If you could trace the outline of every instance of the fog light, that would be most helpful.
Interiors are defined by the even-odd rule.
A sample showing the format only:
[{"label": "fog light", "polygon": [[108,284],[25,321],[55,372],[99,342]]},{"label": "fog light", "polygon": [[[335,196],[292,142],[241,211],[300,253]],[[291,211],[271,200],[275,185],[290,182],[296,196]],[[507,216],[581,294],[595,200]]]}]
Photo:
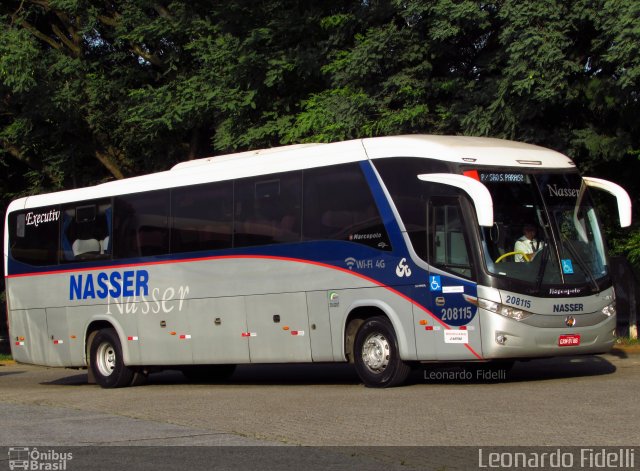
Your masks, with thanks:
[{"label": "fog light", "polygon": [[501,345],[503,345],[506,343],[507,339],[505,335],[499,334],[496,337],[496,342]]}]

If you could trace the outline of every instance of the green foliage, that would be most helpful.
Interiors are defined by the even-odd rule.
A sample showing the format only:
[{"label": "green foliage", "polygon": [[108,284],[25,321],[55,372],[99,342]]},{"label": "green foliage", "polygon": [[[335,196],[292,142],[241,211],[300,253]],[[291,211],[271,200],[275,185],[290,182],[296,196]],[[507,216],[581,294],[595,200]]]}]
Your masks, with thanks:
[{"label": "green foliage", "polygon": [[[22,29],[7,29],[3,28],[0,32],[0,81],[14,93],[22,93],[27,91],[36,85],[35,78],[39,52],[36,39],[26,30]],[[6,17],[1,20],[7,21]]]},{"label": "green foliage", "polygon": [[614,253],[626,255],[628,259],[636,268],[640,266],[640,229],[636,228],[628,234],[621,237],[617,237],[612,239]]},{"label": "green foliage", "polygon": [[[365,122],[369,113],[371,102],[367,94],[361,90],[355,90],[345,87],[313,95],[307,100],[303,102],[303,111],[299,113],[294,124],[285,139],[288,143],[297,141],[306,142],[329,142],[358,137],[362,130],[371,126],[371,122]],[[305,135],[313,136],[305,138]]]},{"label": "green foliage", "polygon": [[[560,0],[479,2],[468,0],[421,0],[304,2],[299,0],[231,1],[125,0],[117,3],[92,0],[5,0],[0,5],[0,163],[4,171],[3,192],[5,202],[12,196],[72,187],[168,168],[177,161],[225,152],[299,142],[328,141],[367,136],[409,133],[438,133],[487,135],[533,142],[565,152],[575,160],[582,171],[619,182],[629,190],[637,207],[640,182],[634,177],[640,169],[640,54],[640,3],[623,0]],[[640,266],[637,224],[631,234],[609,230],[616,251],[627,253]]]}]

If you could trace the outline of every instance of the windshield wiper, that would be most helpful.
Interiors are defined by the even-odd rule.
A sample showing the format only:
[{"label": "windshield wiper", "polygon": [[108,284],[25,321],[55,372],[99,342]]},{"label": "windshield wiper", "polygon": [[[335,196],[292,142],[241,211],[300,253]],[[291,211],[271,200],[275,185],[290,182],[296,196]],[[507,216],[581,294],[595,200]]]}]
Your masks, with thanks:
[{"label": "windshield wiper", "polygon": [[561,238],[563,245],[567,247],[572,256],[576,259],[580,267],[587,276],[595,289],[595,293],[600,291],[600,287],[598,283],[585,261],[573,245],[572,241],[562,234]]},{"label": "windshield wiper", "polygon": [[536,280],[536,290],[539,294],[541,291],[542,284],[544,280],[544,272],[545,274],[547,264],[549,259],[550,253],[549,245],[545,242],[542,252],[542,258],[538,272]]}]

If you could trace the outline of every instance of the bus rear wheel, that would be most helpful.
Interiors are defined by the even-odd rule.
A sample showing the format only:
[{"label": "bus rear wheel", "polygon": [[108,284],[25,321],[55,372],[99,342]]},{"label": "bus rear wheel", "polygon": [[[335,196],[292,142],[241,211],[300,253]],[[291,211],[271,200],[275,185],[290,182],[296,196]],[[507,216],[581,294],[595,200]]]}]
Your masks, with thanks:
[{"label": "bus rear wheel", "polygon": [[354,359],[356,371],[366,387],[376,387],[381,388],[397,386],[404,383],[411,371],[410,366],[400,359],[396,335],[391,323],[386,317],[378,316],[367,319],[361,326],[356,335],[354,347]]},{"label": "bus rear wheel", "polygon": [[90,348],[90,366],[96,382],[104,388],[116,388],[128,386],[131,384],[134,378],[134,371],[124,364],[121,344],[118,336],[115,330],[111,328],[100,329],[93,338]]}]

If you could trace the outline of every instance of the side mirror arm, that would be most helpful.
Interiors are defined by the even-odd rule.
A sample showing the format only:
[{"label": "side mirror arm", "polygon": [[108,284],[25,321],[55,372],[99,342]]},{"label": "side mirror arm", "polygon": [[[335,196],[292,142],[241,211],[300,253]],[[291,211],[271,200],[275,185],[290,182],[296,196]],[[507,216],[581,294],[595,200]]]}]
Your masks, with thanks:
[{"label": "side mirror arm", "polygon": [[462,175],[454,174],[435,173],[433,174],[422,174],[417,176],[421,181],[437,183],[456,187],[461,189],[470,196],[474,204],[479,225],[487,227],[493,226],[493,203],[491,195],[486,186],[480,182],[470,177]]},{"label": "side mirror arm", "polygon": [[602,179],[591,177],[583,177],[583,180],[587,186],[610,193],[616,197],[618,209],[620,226],[623,227],[628,227],[631,225],[632,215],[632,206],[630,198],[627,192],[618,184]]}]

